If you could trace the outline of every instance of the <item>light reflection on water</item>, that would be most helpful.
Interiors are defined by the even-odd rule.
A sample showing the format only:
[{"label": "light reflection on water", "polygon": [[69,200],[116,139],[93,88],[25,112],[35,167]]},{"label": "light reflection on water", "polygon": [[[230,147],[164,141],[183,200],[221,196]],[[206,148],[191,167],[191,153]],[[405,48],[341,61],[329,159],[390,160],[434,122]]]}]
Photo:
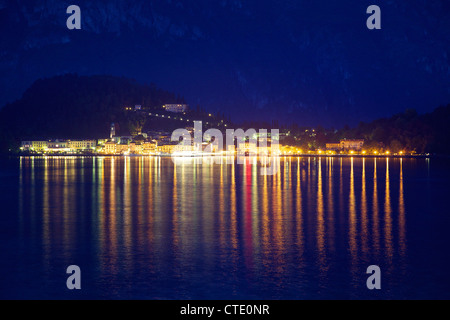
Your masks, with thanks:
[{"label": "light reflection on water", "polygon": [[[57,268],[79,263],[88,280],[84,293],[87,297],[138,298],[309,298],[368,297],[369,293],[365,287],[366,269],[371,264],[381,265],[388,279],[404,271],[408,260],[407,197],[404,186],[404,164],[420,160],[412,159],[300,157],[280,158],[278,175],[262,176],[258,158],[248,158],[243,165],[227,163],[225,158],[219,165],[207,160],[200,164],[197,159],[181,159],[175,166],[169,158],[145,157],[109,157],[81,158],[21,157],[20,162],[18,219],[19,241],[23,249],[36,259],[48,282],[53,284],[52,273]],[[68,293],[52,284],[48,289],[40,287],[49,297]],[[395,297],[394,291],[380,297]]]}]

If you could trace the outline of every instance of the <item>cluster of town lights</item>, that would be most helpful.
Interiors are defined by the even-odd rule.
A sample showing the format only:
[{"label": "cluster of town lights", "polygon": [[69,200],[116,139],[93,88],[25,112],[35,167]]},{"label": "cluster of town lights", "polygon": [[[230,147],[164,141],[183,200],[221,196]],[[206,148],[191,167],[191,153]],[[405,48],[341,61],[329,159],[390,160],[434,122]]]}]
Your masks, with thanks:
[{"label": "cluster of town lights", "polygon": [[[324,150],[320,149],[316,150],[309,150],[305,152],[302,149],[290,146],[286,146],[280,145],[280,154],[285,155],[331,155],[329,156],[336,155],[352,155],[356,156],[360,155],[367,156],[371,155],[388,156],[401,156],[409,154],[405,151],[401,151],[397,153],[391,153],[391,151],[378,151],[376,150],[371,152],[364,150],[359,151],[355,150],[343,150],[339,151],[333,150]],[[412,152],[411,155],[415,155]]]}]

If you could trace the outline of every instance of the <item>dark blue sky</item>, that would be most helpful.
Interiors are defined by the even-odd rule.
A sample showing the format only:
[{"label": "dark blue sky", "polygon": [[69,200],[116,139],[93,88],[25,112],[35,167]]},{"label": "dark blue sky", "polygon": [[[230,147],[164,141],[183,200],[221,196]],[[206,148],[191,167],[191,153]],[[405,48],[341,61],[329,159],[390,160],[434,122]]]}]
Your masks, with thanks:
[{"label": "dark blue sky", "polygon": [[[450,102],[450,0],[335,1],[285,0],[245,0],[73,1],[50,0],[40,1],[0,0],[0,106],[17,99],[36,79],[70,72],[82,75],[107,74],[129,77],[144,83],[154,82],[160,87],[183,95],[191,106],[199,104],[208,110],[224,112],[235,120],[251,119],[264,120],[275,119],[309,125],[340,126],[392,115],[412,107],[423,113]],[[82,13],[82,30],[67,30],[66,25],[66,8],[72,4],[80,5]],[[380,5],[382,14],[382,30],[367,30],[366,25],[366,8],[372,4]]]}]

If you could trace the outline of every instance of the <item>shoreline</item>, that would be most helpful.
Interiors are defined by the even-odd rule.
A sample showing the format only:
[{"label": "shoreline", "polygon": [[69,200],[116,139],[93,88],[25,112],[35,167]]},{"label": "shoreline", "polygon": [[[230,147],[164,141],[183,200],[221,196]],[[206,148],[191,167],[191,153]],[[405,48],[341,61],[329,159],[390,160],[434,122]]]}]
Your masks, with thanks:
[{"label": "shoreline", "polygon": [[[295,157],[312,158],[420,158],[424,159],[431,158],[445,158],[450,159],[450,155],[379,155],[361,155],[357,154],[349,155],[341,154],[337,155],[317,154],[293,154],[291,155],[279,155],[273,157],[281,158]],[[170,154],[154,155],[128,155],[106,154],[62,154],[58,155],[52,154],[53,155],[35,154],[0,154],[0,157],[12,157],[19,158],[23,157],[56,158],[67,158],[86,157],[90,158],[101,157],[127,157],[131,158],[138,157],[151,157],[170,158],[174,157]],[[174,156],[177,158],[200,158],[217,157],[213,155],[206,155],[204,156]],[[246,155],[245,157],[272,157],[274,156],[250,156]],[[224,155],[223,157],[231,157],[229,154],[228,156]],[[238,155],[233,155],[232,157],[236,157]]]}]

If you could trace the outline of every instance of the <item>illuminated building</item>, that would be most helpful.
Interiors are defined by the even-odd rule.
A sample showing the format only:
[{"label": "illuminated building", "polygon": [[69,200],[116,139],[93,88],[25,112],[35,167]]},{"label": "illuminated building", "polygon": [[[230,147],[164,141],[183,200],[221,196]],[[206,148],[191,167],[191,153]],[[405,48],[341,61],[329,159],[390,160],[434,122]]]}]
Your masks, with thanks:
[{"label": "illuminated building", "polygon": [[116,143],[111,141],[105,142],[103,152],[107,154],[115,154],[116,152]]},{"label": "illuminated building", "polygon": [[172,144],[168,144],[164,145],[158,145],[157,149],[157,153],[158,152],[162,154],[172,154],[177,146],[178,145]]},{"label": "illuminated building", "polygon": [[69,147],[69,143],[68,141],[60,140],[56,139],[58,140],[50,141],[49,140],[48,145],[46,150],[45,151],[52,153],[57,153],[70,152],[71,150]]},{"label": "illuminated building", "polygon": [[148,142],[144,142],[142,146],[142,153],[147,155],[151,154],[155,154],[157,150],[157,144],[155,143]]},{"label": "illuminated building", "polygon": [[362,148],[364,144],[364,140],[362,139],[358,139],[350,140],[344,139],[340,141],[340,149],[343,150],[355,150],[360,151]]},{"label": "illuminated building", "polygon": [[143,150],[143,145],[140,143],[133,142],[129,144],[129,152],[132,154],[142,154]]},{"label": "illuminated building", "polygon": [[96,148],[96,141],[94,140],[69,140],[68,143],[67,147],[73,151],[93,150]]},{"label": "illuminated building", "polygon": [[114,154],[125,154],[129,153],[129,145],[125,144],[117,144],[116,142],[112,141],[108,141],[103,145],[103,149],[100,151],[103,153],[111,155]]},{"label": "illuminated building", "polygon": [[327,143],[326,145],[326,149],[328,150],[337,151],[335,150],[340,150],[341,148],[341,144],[339,143]]},{"label": "illuminated building", "polygon": [[115,149],[115,153],[118,154],[124,154],[129,153],[130,149],[128,144],[116,144]]},{"label": "illuminated building", "polygon": [[27,151],[42,152],[48,149],[48,141],[22,141],[21,144],[21,150],[23,151]]},{"label": "illuminated building", "polygon": [[32,146],[32,141],[22,141],[21,143],[21,147],[19,148],[23,151],[26,150],[28,150],[26,151],[31,150]]},{"label": "illuminated building", "polygon": [[41,153],[45,152],[46,153],[70,153],[89,150],[94,151],[96,148],[97,144],[95,140],[58,140],[47,141],[29,141],[29,140],[21,142],[21,151],[31,151]]},{"label": "illuminated building", "polygon": [[257,143],[246,141],[248,142],[241,143],[239,144],[238,149],[238,154],[242,154],[257,155],[258,151]]},{"label": "illuminated building", "polygon": [[163,107],[165,110],[166,111],[176,113],[182,113],[187,111],[188,109],[188,105],[184,104],[165,104],[167,105],[163,105]]}]

